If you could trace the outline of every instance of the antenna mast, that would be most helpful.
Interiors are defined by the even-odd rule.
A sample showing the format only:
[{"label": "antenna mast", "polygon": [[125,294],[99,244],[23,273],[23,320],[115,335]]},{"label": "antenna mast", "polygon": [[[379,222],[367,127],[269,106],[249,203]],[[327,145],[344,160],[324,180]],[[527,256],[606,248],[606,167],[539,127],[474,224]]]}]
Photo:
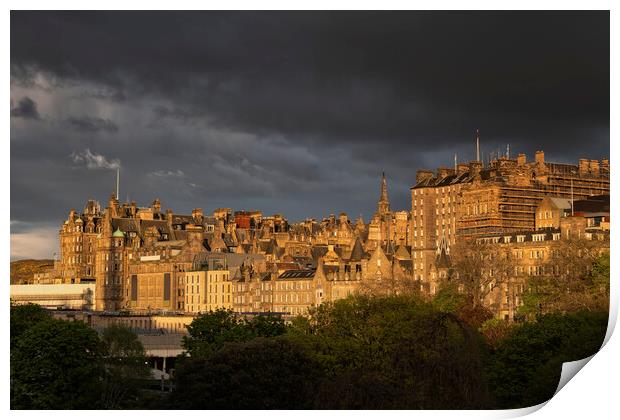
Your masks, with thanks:
[{"label": "antenna mast", "polygon": [[476,160],[479,161],[480,161],[480,155],[479,138],[479,129],[477,129],[476,136]]},{"label": "antenna mast", "polygon": [[117,167],[116,185],[116,199],[119,200],[119,186],[120,170],[120,166]]}]

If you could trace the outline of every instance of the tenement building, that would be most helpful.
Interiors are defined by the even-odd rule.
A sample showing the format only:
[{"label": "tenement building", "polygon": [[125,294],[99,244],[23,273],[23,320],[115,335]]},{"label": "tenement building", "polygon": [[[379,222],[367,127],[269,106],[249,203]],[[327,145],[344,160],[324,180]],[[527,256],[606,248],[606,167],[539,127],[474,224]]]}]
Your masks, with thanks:
[{"label": "tenement building", "polygon": [[[411,211],[395,211],[390,208],[387,179],[382,175],[376,210],[367,224],[361,216],[353,221],[346,213],[291,223],[281,214],[265,215],[260,211],[235,211],[231,208],[218,208],[210,216],[197,207],[187,214],[164,210],[158,198],[149,206],[139,208],[135,202],[123,203],[113,193],[104,209],[94,200],[88,201],[82,211],[71,210],[59,231],[60,255],[50,272],[35,274],[32,286],[45,285],[90,284],[94,292],[85,307],[108,314],[131,313],[137,316],[150,316],[155,313],[192,315],[222,308],[248,314],[271,312],[293,315],[308,313],[313,307],[358,293],[397,294],[415,290],[434,295],[444,281],[455,278],[453,251],[458,244],[479,239],[516,253],[514,260],[519,260],[510,280],[497,285],[484,301],[500,316],[512,319],[521,299],[521,289],[526,279],[544,270],[537,259],[548,255],[565,240],[577,236],[597,243],[603,249],[608,246],[609,216],[609,161],[582,160],[576,165],[547,162],[542,152],[537,152],[534,162],[528,162],[523,154],[512,160],[507,156],[492,160],[486,165],[479,161],[457,164],[452,168],[440,168],[435,172],[419,170],[411,193]],[[45,298],[51,302],[71,300],[64,291],[49,290]],[[29,289],[20,296],[35,296],[39,292]]]},{"label": "tenement building", "polygon": [[487,235],[532,231],[536,228],[535,212],[537,207],[546,196],[551,196],[574,201],[597,195],[609,194],[609,162],[606,158],[600,161],[581,159],[578,164],[570,164],[547,162],[543,151],[537,151],[533,162],[528,162],[524,153],[513,159],[506,156],[492,160],[486,166],[480,161],[473,161],[468,164],[456,164],[454,168],[439,168],[436,173],[426,170],[418,170],[416,177],[416,183],[411,189],[411,233],[409,243],[412,248],[415,279],[428,282],[438,257],[442,251],[449,255],[450,249],[458,239],[476,238]]},{"label": "tenement building", "polygon": [[[523,304],[522,298],[528,279],[544,276],[560,276],[571,271],[582,270],[589,273],[589,259],[604,252],[609,252],[609,195],[605,196],[594,196],[572,203],[572,209],[567,209],[563,199],[555,198],[546,198],[536,210],[537,225],[540,219],[541,226],[533,231],[514,232],[507,234],[494,234],[484,235],[476,239],[477,243],[486,245],[490,251],[504,253],[504,258],[498,258],[486,268],[493,270],[504,269],[508,275],[504,277],[493,272],[493,280],[490,284],[490,290],[484,303],[503,319],[514,320],[518,306]],[[559,217],[552,216],[556,211]],[[547,221],[553,217],[553,222]]]}]

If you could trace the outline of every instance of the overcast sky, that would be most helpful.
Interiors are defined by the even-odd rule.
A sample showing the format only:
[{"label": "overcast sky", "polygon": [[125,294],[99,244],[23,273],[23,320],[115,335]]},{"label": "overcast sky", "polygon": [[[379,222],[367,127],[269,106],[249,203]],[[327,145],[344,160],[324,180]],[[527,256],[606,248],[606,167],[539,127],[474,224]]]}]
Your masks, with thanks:
[{"label": "overcast sky", "polygon": [[452,166],[455,152],[462,162],[474,158],[476,129],[480,128],[483,153],[510,145],[511,153],[525,152],[531,160],[535,151],[543,148],[548,161],[574,162],[580,157],[598,159],[609,156],[609,12],[379,12],[375,13],[175,12],[11,12],[11,258],[50,257],[57,248],[57,230],[71,207],[81,210],[90,197],[104,204],[115,187],[115,167],[121,167],[121,196],[148,206],[158,196],[163,206],[185,214],[198,206],[211,213],[214,208],[261,209],[265,214],[282,213],[292,221],[346,211],[352,219],[362,214],[366,222],[376,208],[382,171],[386,171],[392,209],[410,209],[409,187],[414,183],[416,169]]}]

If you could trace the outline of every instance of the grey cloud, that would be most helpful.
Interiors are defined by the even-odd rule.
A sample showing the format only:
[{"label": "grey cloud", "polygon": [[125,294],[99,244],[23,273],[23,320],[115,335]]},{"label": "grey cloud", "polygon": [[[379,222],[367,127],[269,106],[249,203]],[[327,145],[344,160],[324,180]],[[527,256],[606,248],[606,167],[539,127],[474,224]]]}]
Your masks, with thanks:
[{"label": "grey cloud", "polygon": [[110,159],[110,160],[101,154],[93,153],[88,148],[83,151],[79,152],[73,152],[70,157],[74,163],[79,164],[84,164],[89,169],[118,169],[120,166],[120,160],[116,159]]},{"label": "grey cloud", "polygon": [[112,120],[93,117],[84,116],[82,117],[70,117],[65,120],[65,124],[72,129],[82,132],[96,133],[102,131],[102,132],[115,133],[119,131],[118,127]]},{"label": "grey cloud", "polygon": [[152,172],[149,173],[149,175],[157,177],[184,177],[185,173],[183,171],[176,169],[178,170],[160,170]]},{"label": "grey cloud", "polygon": [[11,105],[10,114],[11,117],[37,120],[41,118],[38,111],[36,102],[30,98],[26,96],[19,100],[16,106],[13,106],[13,101],[11,101]]}]

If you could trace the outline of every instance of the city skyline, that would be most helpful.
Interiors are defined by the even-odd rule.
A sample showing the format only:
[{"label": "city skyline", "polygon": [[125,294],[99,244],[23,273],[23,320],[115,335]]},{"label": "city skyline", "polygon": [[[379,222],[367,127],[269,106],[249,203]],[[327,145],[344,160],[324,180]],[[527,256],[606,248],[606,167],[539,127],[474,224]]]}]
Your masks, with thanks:
[{"label": "city skyline", "polygon": [[189,14],[141,12],[55,13],[11,13],[11,253],[25,249],[38,254],[56,244],[59,222],[70,208],[80,206],[93,197],[104,203],[115,187],[115,167],[121,166],[121,200],[128,198],[146,206],[156,197],[175,212],[187,213],[194,207],[262,210],[266,214],[281,213],[291,221],[345,211],[355,220],[361,212],[366,222],[374,210],[381,172],[387,172],[392,208],[409,211],[409,188],[414,185],[416,169],[452,166],[455,152],[463,163],[475,158],[475,129],[480,129],[483,154],[509,145],[514,154],[524,152],[531,161],[536,150],[543,149],[549,161],[574,163],[581,157],[598,159],[609,156],[609,29],[607,12],[545,12],[253,13],[193,12]]}]

